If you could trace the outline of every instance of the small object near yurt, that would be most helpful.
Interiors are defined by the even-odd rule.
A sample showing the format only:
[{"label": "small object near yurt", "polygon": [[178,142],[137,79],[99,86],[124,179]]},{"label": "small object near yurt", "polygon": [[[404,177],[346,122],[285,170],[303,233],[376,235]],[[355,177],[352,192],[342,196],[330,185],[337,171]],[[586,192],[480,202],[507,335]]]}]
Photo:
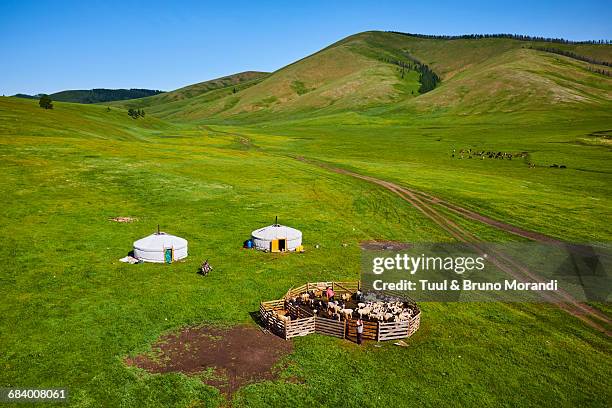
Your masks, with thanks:
[{"label": "small object near yurt", "polygon": [[255,230],[251,233],[253,245],[256,249],[265,251],[274,252],[297,251],[299,252],[303,250],[302,245],[302,232],[296,229],[275,223],[275,224]]},{"label": "small object near yurt", "polygon": [[134,242],[133,246],[134,250],[134,257],[146,262],[165,263],[170,263],[188,257],[188,243],[185,239],[159,231]]}]

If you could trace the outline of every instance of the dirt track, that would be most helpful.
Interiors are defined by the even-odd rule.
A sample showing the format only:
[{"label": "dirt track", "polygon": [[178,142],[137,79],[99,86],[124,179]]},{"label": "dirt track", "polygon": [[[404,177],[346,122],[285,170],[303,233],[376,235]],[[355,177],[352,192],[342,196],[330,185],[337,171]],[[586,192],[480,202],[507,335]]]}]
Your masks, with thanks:
[{"label": "dirt track", "polygon": [[[435,197],[426,193],[400,186],[390,182],[306,159],[302,157],[297,157],[298,160],[324,168],[331,171],[367,181],[379,185],[396,194],[409,203],[460,242],[470,243],[476,250],[482,241],[476,236],[460,226],[447,216],[436,209],[436,205],[442,207],[462,216],[496,228],[502,231],[520,236],[538,242],[561,243],[561,241],[540,233],[523,229],[491,218]],[[591,327],[609,336],[612,334],[609,328],[611,323],[610,319],[600,311],[578,301],[566,292],[560,291],[553,295],[549,294],[542,295],[546,301],[554,304],[561,309],[584,322]],[[489,258],[496,266],[514,278],[519,280],[542,281],[536,274],[506,255],[498,251],[493,251],[493,256]]]}]

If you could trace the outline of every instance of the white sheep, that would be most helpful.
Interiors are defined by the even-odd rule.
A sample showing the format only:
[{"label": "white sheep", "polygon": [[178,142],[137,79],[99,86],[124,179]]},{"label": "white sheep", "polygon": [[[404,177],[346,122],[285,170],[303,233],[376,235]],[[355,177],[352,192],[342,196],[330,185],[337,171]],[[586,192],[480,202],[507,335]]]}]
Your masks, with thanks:
[{"label": "white sheep", "polygon": [[340,314],[344,317],[345,320],[350,320],[353,312],[353,309],[346,309],[346,308],[340,310]]},{"label": "white sheep", "polygon": [[366,316],[370,315],[370,314],[372,311],[371,307],[365,307],[357,310],[357,314],[358,312],[360,316],[360,318],[363,318],[364,314]]},{"label": "white sheep", "polygon": [[372,311],[369,315],[369,316],[371,319],[380,321],[383,320],[383,315],[381,313]]},{"label": "white sheep", "polygon": [[291,317],[288,315],[278,315],[278,317],[282,322],[287,323],[291,321]]},{"label": "white sheep", "polygon": [[413,311],[410,309],[404,309],[399,315],[400,320],[408,320],[412,317]]},{"label": "white sheep", "polygon": [[330,309],[334,311],[334,313],[338,313],[341,309],[341,307],[336,303],[332,302],[328,302],[327,307],[328,305],[328,309]]},{"label": "white sheep", "polygon": [[280,320],[285,323],[291,321],[291,317],[288,315],[286,310],[282,310],[280,311],[274,311],[274,315]]}]

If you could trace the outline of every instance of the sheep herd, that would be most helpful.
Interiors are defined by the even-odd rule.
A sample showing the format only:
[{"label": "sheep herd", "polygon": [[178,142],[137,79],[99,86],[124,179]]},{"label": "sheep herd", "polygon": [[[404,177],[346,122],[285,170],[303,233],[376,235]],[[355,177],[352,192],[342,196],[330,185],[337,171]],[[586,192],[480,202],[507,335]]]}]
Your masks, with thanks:
[{"label": "sheep herd", "polygon": [[286,298],[283,310],[274,311],[274,316],[284,322],[294,320],[299,317],[292,312],[300,308],[308,310],[315,316],[340,321],[352,320],[359,318],[365,321],[380,322],[397,322],[408,321],[419,312],[417,305],[399,298],[377,297],[372,294],[364,295],[360,290],[352,294],[344,293],[329,299],[325,296],[325,292],[319,289],[315,289],[298,295]]},{"label": "sheep herd", "polygon": [[[465,159],[479,158],[482,160],[487,159],[511,160],[514,158],[525,158],[529,168],[534,168],[537,166],[529,160],[529,152],[510,152],[496,151],[474,150],[470,148],[468,149],[461,149],[457,152],[454,148],[450,156],[452,158]],[[563,169],[567,168],[567,166],[563,164],[552,164],[548,167]]]},{"label": "sheep herd", "polygon": [[377,301],[373,302],[364,302],[358,303],[357,314],[364,320],[391,322],[400,322],[409,320],[418,313],[415,305],[400,301],[391,302],[381,301]]},{"label": "sheep herd", "polygon": [[456,153],[458,157],[463,160],[464,156],[470,159],[479,157],[484,160],[485,158],[494,159],[504,159],[511,160],[514,158],[525,158],[528,156],[528,152],[523,152],[517,153],[498,151],[473,150],[471,149],[460,149],[458,154],[454,148],[450,157],[455,158]]}]

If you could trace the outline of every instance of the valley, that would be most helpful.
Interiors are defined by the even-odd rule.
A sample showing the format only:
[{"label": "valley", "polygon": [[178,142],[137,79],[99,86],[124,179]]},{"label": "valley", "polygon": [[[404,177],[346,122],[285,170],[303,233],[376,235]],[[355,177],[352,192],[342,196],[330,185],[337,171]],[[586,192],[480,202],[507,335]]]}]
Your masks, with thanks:
[{"label": "valley", "polygon": [[[246,384],[229,397],[196,376],[177,373],[152,374],[126,365],[123,360],[149,352],[158,339],[185,327],[201,325],[258,327],[254,315],[261,300],[279,298],[292,286],[305,282],[359,280],[362,242],[512,242],[519,241],[608,242],[612,240],[612,166],[609,136],[612,125],[612,78],[589,70],[591,63],[537,49],[550,43],[509,38],[425,38],[398,33],[369,31],[351,36],[274,72],[249,71],[144,98],[96,104],[54,103],[54,109],[40,109],[37,100],[0,97],[0,163],[4,176],[0,188],[5,203],[0,224],[7,237],[0,245],[5,258],[0,279],[4,301],[0,303],[0,382],[7,385],[68,386],[72,406],[308,406],[356,406],[367,400],[374,406],[441,406],[451,401],[458,406],[607,406],[612,398],[608,303],[533,304],[529,303],[422,303],[421,327],[404,348],[388,342],[364,347],[319,335],[294,338],[293,349],[275,367],[275,378]],[[158,227],[189,239],[189,258],[171,265],[129,265],[117,261],[131,249],[133,240],[153,232]],[[290,255],[243,250],[242,245],[254,229],[273,223],[274,217],[303,231],[306,253]],[[554,43],[554,47],[600,61],[612,61],[612,44]],[[420,73],[394,63],[416,61],[434,71],[440,80],[432,90],[421,93]],[[459,150],[526,153],[506,159],[456,154]],[[205,278],[195,273],[205,258],[216,268]],[[143,109],[147,115],[133,119],[126,109]],[[112,222],[117,216],[138,219],[129,223]]]}]

